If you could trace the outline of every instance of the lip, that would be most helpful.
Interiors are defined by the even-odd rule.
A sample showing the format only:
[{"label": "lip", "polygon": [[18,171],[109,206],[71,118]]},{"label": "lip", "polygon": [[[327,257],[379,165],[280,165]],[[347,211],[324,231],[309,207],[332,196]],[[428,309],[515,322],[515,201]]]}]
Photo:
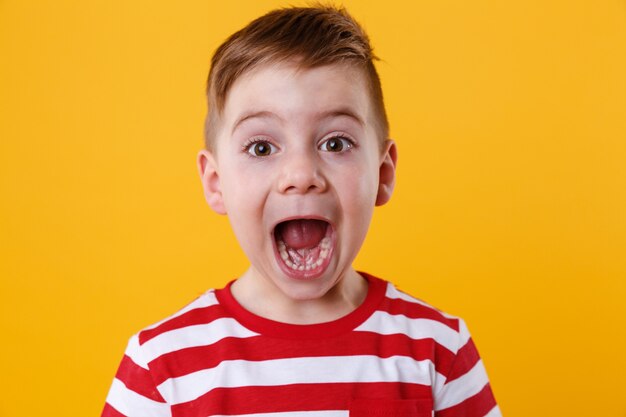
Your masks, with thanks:
[{"label": "lip", "polygon": [[[270,233],[275,260],[284,274],[291,278],[298,280],[309,280],[314,279],[322,275],[328,267],[333,256],[336,240],[336,229],[333,222],[323,216],[313,215],[298,215],[284,218],[276,222],[273,226]],[[287,221],[300,219],[305,220],[319,220],[327,222],[331,228],[328,236],[331,240],[331,246],[327,257],[320,266],[315,267],[314,269],[301,271],[290,268],[283,262],[277,247],[276,238],[274,232],[278,224]]]}]

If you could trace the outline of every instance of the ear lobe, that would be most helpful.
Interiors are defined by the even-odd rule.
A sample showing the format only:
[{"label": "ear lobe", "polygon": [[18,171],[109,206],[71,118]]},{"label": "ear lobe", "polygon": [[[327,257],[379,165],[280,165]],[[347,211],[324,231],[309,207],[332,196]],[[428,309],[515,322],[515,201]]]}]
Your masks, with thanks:
[{"label": "ear lobe", "polygon": [[378,191],[375,205],[380,206],[385,204],[390,200],[395,184],[395,173],[397,162],[397,148],[395,143],[392,139],[385,142],[385,150],[383,154],[379,169],[379,180]]},{"label": "ear lobe", "polygon": [[218,168],[216,161],[212,153],[204,149],[198,153],[197,160],[197,165],[201,180],[206,201],[213,210],[218,214],[224,215],[227,213],[225,207],[221,190]]}]

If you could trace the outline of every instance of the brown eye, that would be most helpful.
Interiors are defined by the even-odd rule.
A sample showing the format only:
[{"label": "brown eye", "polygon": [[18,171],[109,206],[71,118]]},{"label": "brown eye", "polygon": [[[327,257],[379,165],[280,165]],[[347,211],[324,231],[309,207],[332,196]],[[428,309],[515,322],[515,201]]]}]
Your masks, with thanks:
[{"label": "brown eye", "polygon": [[271,155],[275,151],[275,147],[268,142],[264,141],[259,141],[252,144],[248,147],[247,151],[250,155],[262,157]]},{"label": "brown eye", "polygon": [[341,152],[345,150],[350,149],[353,145],[348,139],[340,137],[334,137],[327,140],[320,146],[321,150],[329,152]]}]

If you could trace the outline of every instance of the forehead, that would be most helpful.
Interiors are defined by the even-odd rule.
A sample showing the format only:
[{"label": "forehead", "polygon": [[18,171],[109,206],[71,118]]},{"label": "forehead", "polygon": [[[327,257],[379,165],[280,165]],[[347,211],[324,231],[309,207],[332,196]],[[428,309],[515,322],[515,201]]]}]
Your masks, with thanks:
[{"label": "forehead", "polygon": [[372,105],[365,74],[362,69],[350,65],[335,64],[310,68],[301,68],[292,63],[279,63],[256,68],[242,75],[232,86],[226,98],[221,125],[221,134],[229,135],[251,119],[258,118],[274,119],[285,122],[299,124],[313,123],[322,118],[337,117],[350,117],[367,128],[373,125]]}]

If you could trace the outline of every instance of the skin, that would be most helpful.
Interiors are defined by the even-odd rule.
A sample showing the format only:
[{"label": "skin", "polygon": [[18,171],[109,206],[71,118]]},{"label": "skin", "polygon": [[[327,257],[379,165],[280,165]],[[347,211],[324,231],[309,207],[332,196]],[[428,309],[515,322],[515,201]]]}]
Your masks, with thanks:
[{"label": "skin", "polygon": [[[255,69],[241,76],[233,85],[227,97],[217,133],[214,151],[200,150],[197,163],[207,202],[216,213],[228,215],[235,234],[251,265],[232,287],[233,295],[243,307],[260,316],[287,323],[308,324],[334,320],[354,310],[367,295],[367,282],[353,269],[352,264],[365,238],[375,206],[385,204],[391,196],[395,181],[396,147],[393,141],[379,139],[364,76],[360,70],[346,65],[333,65],[298,70],[293,63],[280,63]],[[280,221],[293,218],[315,218],[327,220],[333,227],[333,248],[328,267],[314,277],[294,277],[284,272],[275,251],[274,228]]]}]

